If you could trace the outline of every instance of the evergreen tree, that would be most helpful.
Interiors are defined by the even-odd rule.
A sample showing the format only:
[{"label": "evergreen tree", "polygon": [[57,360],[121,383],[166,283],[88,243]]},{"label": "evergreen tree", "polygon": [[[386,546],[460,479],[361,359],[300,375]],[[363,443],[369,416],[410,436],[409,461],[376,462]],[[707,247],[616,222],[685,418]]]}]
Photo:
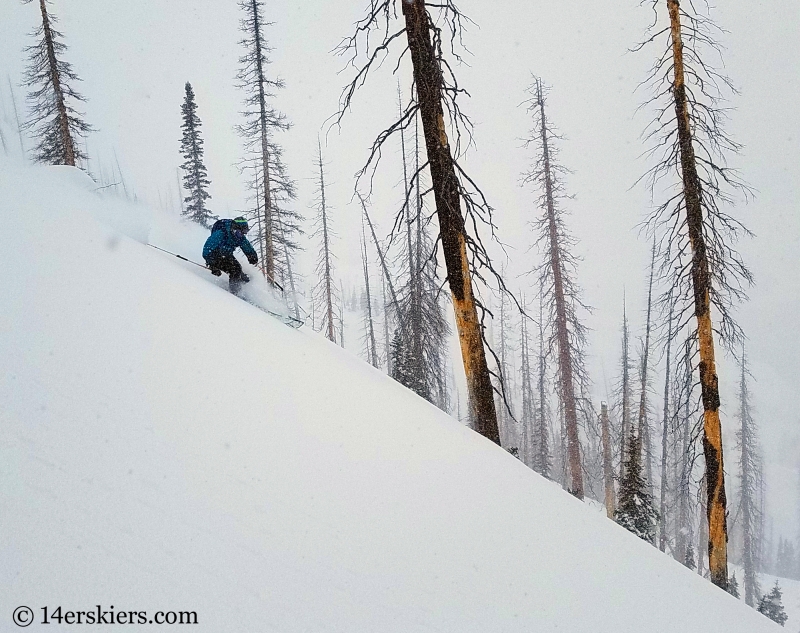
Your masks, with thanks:
[{"label": "evergreen tree", "polygon": [[775,585],[769,594],[763,595],[756,610],[780,625],[784,626],[788,618],[785,612],[782,602],[782,593],[780,589],[778,581],[776,581]]},{"label": "evergreen tree", "polygon": [[203,160],[203,140],[200,133],[201,121],[197,113],[197,106],[193,89],[190,83],[186,81],[185,88],[185,98],[181,109],[183,122],[181,127],[183,134],[181,141],[181,154],[185,161],[181,166],[185,173],[183,179],[183,186],[190,194],[184,198],[185,205],[183,211],[184,216],[209,229],[215,218],[206,205],[206,200],[210,198],[207,189],[210,183]]},{"label": "evergreen tree", "polygon": [[[81,80],[63,56],[67,49],[62,40],[63,35],[53,27],[58,19],[48,11],[49,0],[39,0],[42,23],[32,34],[38,40],[36,44],[25,48],[29,56],[29,64],[24,77],[24,84],[31,89],[27,97],[32,116],[23,125],[24,129],[31,132],[37,143],[33,151],[35,160],[46,164],[75,166],[88,158],[80,147],[80,140],[93,130],[82,118],[82,114],[75,109],[76,102],[85,102],[85,98],[74,89],[74,83]],[[33,0],[22,0],[27,4]]]},{"label": "evergreen tree", "polygon": [[740,598],[739,587],[736,577],[734,572],[729,580],[728,588],[728,592],[734,597],[738,599]]},{"label": "evergreen tree", "polygon": [[629,432],[628,448],[626,452],[627,458],[624,469],[625,473],[620,483],[617,506],[614,517],[616,522],[646,541],[652,543],[655,537],[658,520],[658,513],[655,507],[654,500],[642,475],[641,450],[639,444],[640,440],[633,429]]},{"label": "evergreen tree", "polygon": [[691,570],[695,570],[696,568],[695,555],[692,540],[690,534],[686,548],[685,553],[685,557],[683,563],[685,566]]}]

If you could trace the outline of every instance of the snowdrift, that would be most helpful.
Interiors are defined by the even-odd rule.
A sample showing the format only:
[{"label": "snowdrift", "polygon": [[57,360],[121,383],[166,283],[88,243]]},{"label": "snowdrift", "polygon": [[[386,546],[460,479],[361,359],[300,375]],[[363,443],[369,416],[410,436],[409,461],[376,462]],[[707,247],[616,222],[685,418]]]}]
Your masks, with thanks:
[{"label": "snowdrift", "polygon": [[[197,632],[510,632],[591,631],[595,633],[716,631],[728,633],[771,631],[777,626],[577,501],[494,446],[356,358],[304,328],[294,331],[226,292],[209,273],[143,246],[147,239],[166,247],[199,247],[206,233],[92,192],[93,182],[70,168],[21,167],[0,163],[0,297],[0,587],[0,630],[13,630],[12,613],[20,605],[31,607],[39,631],[43,610],[103,611],[197,612]],[[50,623],[45,631],[75,630],[75,625]]]}]

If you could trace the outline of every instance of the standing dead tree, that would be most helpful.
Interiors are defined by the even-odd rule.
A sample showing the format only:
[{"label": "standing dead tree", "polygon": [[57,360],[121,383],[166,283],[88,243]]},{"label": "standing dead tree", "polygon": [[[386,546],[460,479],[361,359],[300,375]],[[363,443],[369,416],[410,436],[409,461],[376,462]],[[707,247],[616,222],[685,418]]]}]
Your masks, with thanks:
[{"label": "standing dead tree", "polygon": [[[438,241],[441,245],[450,288],[471,406],[477,431],[494,442],[500,443],[491,376],[486,359],[483,317],[485,311],[475,293],[474,281],[485,281],[483,274],[488,271],[504,290],[504,284],[494,268],[478,233],[478,223],[485,222],[494,231],[491,209],[482,193],[458,163],[464,132],[471,139],[471,123],[461,110],[458,98],[466,92],[458,84],[446,51],[452,59],[460,60],[456,48],[460,43],[466,18],[451,0],[430,4],[423,0],[370,0],[366,16],[355,24],[355,32],[340,44],[338,52],[349,57],[348,64],[356,70],[355,76],[342,93],[337,122],[341,122],[358,88],[363,85],[369,74],[390,54],[390,48],[406,39],[396,69],[408,52],[412,66],[415,90],[398,119],[378,135],[359,178],[376,170],[385,141],[401,129],[407,129],[420,114],[428,159],[410,179],[407,200],[416,180],[423,170],[429,170],[439,226]],[[448,126],[454,135],[453,145],[447,133]],[[438,14],[432,17],[429,8]]]},{"label": "standing dead tree", "polygon": [[654,279],[656,247],[654,243],[652,248],[647,301],[645,336],[643,343],[639,370],[640,376],[640,396],[638,414],[638,432],[640,437],[639,448],[644,450],[645,478],[651,491],[653,486],[652,467],[652,445],[648,412],[649,368],[651,329],[653,278]]},{"label": "standing dead tree", "polygon": [[[294,181],[289,178],[282,158],[283,148],[273,140],[276,133],[290,129],[290,124],[284,115],[270,105],[269,100],[274,97],[274,91],[284,87],[282,79],[268,79],[266,70],[270,62],[268,55],[271,51],[264,35],[264,28],[270,24],[264,20],[264,0],[240,0],[239,5],[245,15],[239,26],[244,36],[240,43],[246,51],[239,61],[240,66],[236,78],[239,86],[245,93],[243,116],[246,122],[235,129],[243,139],[247,156],[241,163],[243,171],[252,165],[257,173],[256,180],[248,182],[248,189],[255,191],[257,182],[261,183],[260,195],[256,196],[255,210],[250,212],[251,217],[261,215],[262,231],[255,239],[264,243],[264,271],[268,280],[273,283],[278,276],[285,280],[291,265],[289,261],[297,246],[295,238],[300,231],[301,216],[287,209],[286,204],[296,198]],[[281,262],[281,250],[285,261]]]},{"label": "standing dead tree", "polygon": [[[645,133],[653,166],[644,175],[653,196],[672,186],[667,198],[650,216],[645,224],[657,241],[661,276],[667,287],[661,307],[674,310],[678,330],[694,319],[696,326],[690,333],[692,359],[697,361],[703,409],[703,444],[704,448],[709,567],[712,583],[727,590],[727,500],[725,491],[722,429],[719,413],[720,395],[716,366],[714,334],[734,352],[743,335],[732,315],[733,306],[745,298],[745,290],[753,278],[733,245],[748,230],[725,210],[739,193],[747,197],[751,191],[727,164],[727,156],[741,148],[724,130],[728,110],[723,107],[724,93],[734,91],[730,80],[719,71],[709,58],[722,56],[718,38],[722,31],[711,19],[709,4],[663,0],[648,0],[655,18],[645,39],[635,50],[657,41],[665,45],[643,85],[652,89],[648,102],[655,107],[655,118]],[[719,317],[716,329],[712,326],[711,307]]]},{"label": "standing dead tree", "polygon": [[603,460],[604,494],[605,506],[608,518],[614,519],[616,501],[616,494],[614,484],[613,457],[608,410],[608,406],[606,402],[601,402],[601,422],[602,440]]},{"label": "standing dead tree", "polygon": [[567,456],[570,474],[569,491],[582,500],[584,491],[578,423],[576,388],[584,384],[585,378],[581,352],[585,341],[585,330],[576,313],[577,308],[587,308],[581,302],[579,289],[574,280],[577,260],[570,251],[576,240],[567,232],[564,220],[565,213],[560,204],[566,196],[562,180],[566,171],[557,161],[558,152],[553,142],[560,138],[546,118],[545,105],[545,91],[540,79],[535,78],[534,84],[527,91],[533,96],[526,102],[533,121],[531,136],[526,142],[526,146],[533,146],[536,151],[535,163],[524,176],[523,183],[533,185],[541,192],[537,201],[544,214],[532,224],[538,235],[537,241],[544,254],[544,261],[539,268],[543,279],[543,293],[550,332],[548,351],[557,354],[556,370],[557,388],[563,413],[567,440]]},{"label": "standing dead tree", "polygon": [[535,435],[537,406],[535,400],[533,385],[533,374],[531,366],[530,349],[530,340],[528,318],[525,314],[527,310],[524,295],[521,299],[523,310],[520,321],[520,348],[521,364],[520,368],[521,396],[521,429],[520,456],[523,462],[530,467],[533,467],[535,453],[540,450],[537,445],[538,439]]},{"label": "standing dead tree", "polygon": [[317,209],[317,213],[314,236],[320,239],[320,247],[316,269],[318,280],[313,292],[312,301],[321,305],[320,331],[324,330],[327,339],[335,343],[337,342],[336,329],[336,312],[335,305],[341,302],[333,278],[333,254],[331,248],[331,242],[335,235],[331,227],[329,215],[330,208],[326,199],[324,164],[319,144],[317,157],[318,175],[315,201]]},{"label": "standing dead tree", "polygon": [[746,354],[742,350],[739,392],[739,418],[741,426],[737,433],[738,447],[740,451],[740,506],[742,541],[742,565],[744,569],[744,581],[745,603],[754,608],[760,595],[760,591],[756,571],[759,565],[758,554],[758,538],[762,519],[761,512],[759,481],[762,473],[761,461],[756,424],[752,416],[748,380],[748,371]]},{"label": "standing dead tree", "polygon": [[673,313],[670,311],[668,319],[665,359],[665,381],[663,407],[662,443],[661,460],[661,471],[659,517],[659,548],[662,552],[666,551],[668,541],[667,526],[667,511],[666,502],[668,483],[668,475],[667,477],[670,419],[670,389],[672,330]]},{"label": "standing dead tree", "polygon": [[632,394],[631,371],[632,367],[630,349],[630,331],[627,316],[627,300],[625,293],[623,299],[623,316],[620,367],[620,375],[614,389],[614,405],[620,424],[617,442],[619,458],[618,480],[622,479],[624,475],[624,465],[626,461],[626,454],[629,432],[632,425],[631,418],[631,406]]},{"label": "standing dead tree", "polygon": [[364,294],[366,315],[365,330],[366,328],[365,338],[367,350],[367,355],[370,362],[374,367],[379,368],[378,353],[374,325],[372,305],[372,300],[370,288],[370,279],[366,239],[363,221],[362,218],[361,252],[365,286]]},{"label": "standing dead tree", "polygon": [[[36,44],[25,48],[29,56],[29,65],[24,76],[24,84],[30,88],[28,99],[31,115],[21,128],[31,132],[38,142],[34,150],[34,156],[37,161],[50,164],[75,166],[87,158],[79,142],[93,129],[81,118],[82,114],[75,109],[73,102],[84,102],[85,98],[74,89],[73,84],[80,80],[70,64],[62,58],[68,47],[61,41],[63,35],[52,26],[57,22],[57,17],[48,12],[48,0],[39,0],[42,23],[32,34],[38,40]],[[27,4],[33,0],[22,0]]]}]

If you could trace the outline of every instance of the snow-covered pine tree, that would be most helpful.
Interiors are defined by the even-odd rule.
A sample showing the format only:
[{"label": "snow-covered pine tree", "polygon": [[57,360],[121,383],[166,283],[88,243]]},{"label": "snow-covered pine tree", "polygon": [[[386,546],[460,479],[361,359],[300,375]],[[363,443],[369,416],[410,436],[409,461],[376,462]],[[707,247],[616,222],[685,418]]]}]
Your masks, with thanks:
[{"label": "snow-covered pine tree", "polygon": [[577,395],[586,376],[581,361],[581,349],[584,343],[585,329],[576,312],[576,307],[583,307],[579,299],[580,290],[574,279],[577,261],[570,249],[576,240],[568,233],[565,223],[566,211],[561,207],[566,195],[562,178],[566,171],[558,162],[555,142],[559,137],[545,113],[545,90],[540,79],[536,78],[527,91],[532,97],[526,102],[533,121],[533,127],[526,145],[535,147],[536,153],[532,167],[524,176],[523,182],[534,185],[539,191],[538,204],[542,212],[534,225],[538,235],[537,241],[542,247],[544,259],[539,268],[545,279],[544,292],[548,326],[550,330],[548,348],[556,351],[557,360],[556,383],[564,419],[569,480],[568,490],[579,499],[584,499],[584,484],[578,423],[578,410]]},{"label": "snow-covered pine tree", "polygon": [[[29,56],[29,63],[24,76],[24,83],[30,90],[27,98],[31,115],[22,127],[38,141],[33,151],[34,158],[39,162],[56,165],[80,166],[87,157],[81,148],[80,141],[94,129],[83,120],[83,114],[77,111],[74,105],[78,102],[85,102],[85,98],[75,90],[74,84],[81,80],[64,57],[67,47],[62,41],[63,35],[53,27],[58,19],[48,11],[49,0],[39,0],[42,24],[31,34],[37,39],[37,43],[24,49]],[[22,0],[27,4],[33,0]]]},{"label": "snow-covered pine tree", "polygon": [[290,276],[291,262],[298,247],[296,240],[300,232],[301,215],[286,206],[296,197],[294,181],[289,177],[283,159],[283,149],[274,139],[275,135],[290,128],[287,118],[270,105],[269,100],[274,97],[274,91],[284,87],[282,79],[268,79],[266,69],[270,62],[268,55],[271,51],[264,34],[264,27],[270,24],[264,18],[264,0],[238,0],[244,15],[239,27],[244,36],[240,43],[245,49],[236,78],[239,86],[245,93],[244,123],[235,128],[244,140],[246,156],[241,163],[242,172],[250,173],[251,167],[256,176],[247,182],[254,204],[248,215],[254,219],[260,215],[262,228],[250,241],[263,243],[264,258],[262,263],[267,280],[274,281],[280,279],[292,286],[295,282]]},{"label": "snow-covered pine tree", "polygon": [[652,543],[654,539],[658,522],[658,513],[655,507],[654,500],[648,489],[647,483],[642,476],[641,447],[637,445],[641,440],[632,428],[629,433],[624,475],[619,485],[618,502],[614,517],[616,522],[646,541]]},{"label": "snow-covered pine tree", "polygon": [[782,603],[782,593],[777,579],[774,587],[769,593],[762,596],[757,607],[758,611],[780,625],[784,626],[788,618]]},{"label": "snow-covered pine tree", "polygon": [[742,565],[744,569],[744,581],[745,603],[753,607],[760,592],[758,584],[757,570],[759,566],[757,554],[760,548],[756,540],[759,532],[758,527],[761,521],[758,480],[761,469],[761,459],[756,425],[751,413],[750,398],[749,394],[747,356],[743,349],[740,363],[739,408],[738,416],[741,425],[737,433],[738,447],[740,451],[739,468],[739,509],[742,537]]},{"label": "snow-covered pine tree", "polygon": [[180,149],[184,162],[181,167],[184,171],[183,186],[189,194],[183,199],[185,204],[183,210],[183,216],[209,229],[215,218],[206,205],[206,201],[211,197],[207,190],[210,185],[206,168],[203,161],[203,140],[201,134],[201,121],[197,113],[195,94],[190,82],[186,82],[184,101],[181,108],[183,122],[181,128],[183,132]]}]

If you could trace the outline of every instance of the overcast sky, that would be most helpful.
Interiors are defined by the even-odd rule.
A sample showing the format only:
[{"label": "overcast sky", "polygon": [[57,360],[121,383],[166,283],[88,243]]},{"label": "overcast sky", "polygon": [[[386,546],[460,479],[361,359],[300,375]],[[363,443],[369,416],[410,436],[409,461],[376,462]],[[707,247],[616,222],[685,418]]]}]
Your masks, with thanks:
[{"label": "overcast sky", "polygon": [[[531,124],[521,104],[532,72],[550,84],[549,116],[565,136],[560,160],[574,172],[568,179],[570,227],[579,240],[579,281],[594,312],[586,318],[590,331],[589,362],[597,400],[605,398],[605,384],[613,382],[617,368],[623,291],[627,292],[631,325],[638,336],[642,331],[648,246],[635,229],[651,206],[645,189],[634,184],[645,168],[640,135],[649,117],[635,111],[645,95],[634,92],[658,50],[630,53],[652,17],[636,0],[600,3],[577,0],[527,2],[462,0],[458,5],[476,22],[464,39],[472,53],[458,69],[460,83],[472,94],[462,105],[475,122],[475,144],[465,163],[496,209],[501,238],[508,244],[510,284],[526,291],[532,282],[522,275],[538,263],[527,222],[535,212],[532,193],[519,186],[519,176],[531,158],[520,142]],[[225,217],[244,207],[243,179],[234,166],[243,153],[232,127],[240,122],[241,93],[234,87],[241,13],[234,0],[52,0],[69,48],[67,57],[83,79],[86,119],[99,130],[87,142],[92,159],[110,169],[115,157],[140,198],[166,207],[176,199],[180,111],[185,81],[193,83],[202,121],[214,212]],[[800,414],[794,398],[800,382],[800,289],[800,124],[796,109],[800,99],[800,4],[795,0],[728,0],[713,14],[725,30],[725,66],[741,94],[732,99],[730,130],[745,150],[731,161],[757,191],[756,200],[734,211],[757,236],[740,247],[758,282],[740,313],[752,361],[754,403],[767,458],[771,490],[770,511],[784,533],[797,532],[797,472],[800,461]],[[410,81],[406,66],[394,77],[390,61],[369,81],[339,130],[324,124],[337,109],[340,91],[351,75],[331,52],[362,14],[367,0],[341,2],[267,0],[268,37],[274,49],[269,72],[287,82],[274,102],[295,124],[282,138],[287,166],[298,183],[297,210],[310,216],[317,136],[322,135],[335,225],[340,236],[339,269],[346,285],[360,283],[358,256],[359,209],[350,202],[354,172],[362,165],[373,137],[390,122],[395,111],[397,80],[407,91]],[[10,112],[9,78],[21,99],[22,48],[33,40],[27,35],[39,23],[38,3],[0,0],[0,103]],[[396,154],[389,154],[376,183],[375,215],[385,233],[401,196]],[[732,443],[736,367],[723,358],[720,375],[727,443]],[[309,242],[299,267],[310,278],[313,245]],[[777,492],[795,499],[790,509],[779,508]],[[728,451],[728,473],[736,472]]]}]

